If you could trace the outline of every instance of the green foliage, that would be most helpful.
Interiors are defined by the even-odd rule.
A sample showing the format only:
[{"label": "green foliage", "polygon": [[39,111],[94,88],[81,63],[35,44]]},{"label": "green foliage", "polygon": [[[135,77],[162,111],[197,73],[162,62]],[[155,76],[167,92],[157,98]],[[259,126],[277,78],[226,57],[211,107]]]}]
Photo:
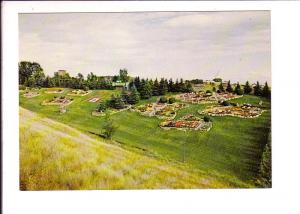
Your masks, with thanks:
[{"label": "green foliage", "polygon": [[128,72],[126,68],[122,69],[121,68],[119,72],[120,80],[123,82],[128,82],[129,80]]},{"label": "green foliage", "polygon": [[173,97],[171,97],[168,99],[168,103],[171,104],[175,103],[176,101],[177,100]]},{"label": "green foliage", "polygon": [[216,87],[213,87],[212,91],[215,92],[216,92]]},{"label": "green foliage", "polygon": [[190,81],[192,82],[190,83],[197,84],[203,84],[203,80],[201,79],[194,79]]},{"label": "green foliage", "polygon": [[210,122],[211,121],[211,117],[210,117],[206,115],[203,117],[203,120],[206,122]]},{"label": "green foliage", "polygon": [[232,93],[233,91],[233,89],[231,85],[230,81],[228,81],[226,89],[227,92]]},{"label": "green foliage", "polygon": [[121,96],[118,96],[112,95],[111,99],[108,101],[109,107],[116,109],[121,109],[125,108],[125,103]]},{"label": "green foliage", "polygon": [[160,95],[160,90],[159,92],[160,85],[157,79],[156,78],[153,84],[152,90],[152,94],[153,96],[157,96]]},{"label": "green foliage", "polygon": [[99,112],[104,112],[107,110],[108,104],[106,102],[102,102],[98,105],[97,110]]},{"label": "green foliage", "polygon": [[214,78],[213,80],[214,82],[218,82],[222,83],[222,79],[220,78]]},{"label": "green foliage", "polygon": [[225,106],[230,106],[230,105],[229,101],[226,100],[222,102],[222,105]]},{"label": "green foliage", "polygon": [[19,64],[19,84],[23,84],[27,86],[34,87],[43,86],[44,81],[45,79],[45,75],[42,68],[39,64],[35,62],[21,61]]},{"label": "green foliage", "polygon": [[240,84],[238,82],[237,85],[234,90],[234,94],[235,93],[238,95],[243,95],[244,93],[244,92],[241,88]]},{"label": "green foliage", "polygon": [[127,102],[132,105],[136,104],[138,103],[140,99],[140,95],[136,88],[134,87],[133,86],[130,90],[130,92]]},{"label": "green foliage", "polygon": [[262,156],[260,166],[259,174],[257,182],[259,186],[263,187],[264,188],[271,188],[272,186],[272,167],[271,148],[271,134],[269,134],[268,142],[265,146]]},{"label": "green foliage", "polygon": [[267,98],[271,98],[271,91],[269,87],[267,82],[266,81],[262,91],[262,96]]},{"label": "green foliage", "polygon": [[115,132],[117,128],[117,127],[114,123],[114,122],[111,118],[109,114],[110,113],[106,113],[103,125],[102,126],[103,131],[102,133],[104,137],[108,139],[112,139],[112,137]]},{"label": "green foliage", "polygon": [[221,81],[218,87],[218,93],[220,93],[224,92],[224,90],[223,83]]},{"label": "green foliage", "polygon": [[167,103],[168,101],[168,99],[166,97],[162,96],[161,98],[160,96],[159,102],[162,103]]},{"label": "green foliage", "polygon": [[165,95],[167,93],[168,89],[168,85],[162,77],[159,83],[159,95]]},{"label": "green foliage", "polygon": [[139,92],[142,100],[143,99],[149,99],[152,95],[152,90],[150,85],[148,81],[143,79],[142,79],[140,87],[140,91]]},{"label": "green foliage", "polygon": [[206,93],[212,93],[211,90],[206,90]]},{"label": "green foliage", "polygon": [[244,87],[244,93],[246,94],[250,94],[252,91],[252,89],[248,81],[246,81],[246,83]]},{"label": "green foliage", "polygon": [[258,96],[262,96],[262,90],[260,85],[258,81],[257,82],[257,83],[254,88],[254,95]]}]

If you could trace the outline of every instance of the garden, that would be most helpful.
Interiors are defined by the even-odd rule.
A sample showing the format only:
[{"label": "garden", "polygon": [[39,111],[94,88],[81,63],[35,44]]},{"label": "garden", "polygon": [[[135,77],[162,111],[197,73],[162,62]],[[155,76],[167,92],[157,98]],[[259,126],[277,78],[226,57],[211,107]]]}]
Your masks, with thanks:
[{"label": "garden", "polygon": [[71,91],[66,95],[75,96],[84,96],[92,92],[90,91],[78,89],[76,89]]},{"label": "garden", "polygon": [[231,116],[243,118],[253,118],[257,117],[261,115],[263,111],[261,108],[254,106],[250,104],[245,103],[241,105],[238,104],[226,106],[213,106],[198,113],[202,114],[206,114],[212,116]]},{"label": "garden", "polygon": [[211,129],[212,125],[212,123],[208,117],[202,118],[204,119],[195,116],[191,114],[187,114],[189,115],[186,115],[177,120],[168,120],[161,123],[160,122],[160,127],[167,130],[169,129],[188,130],[208,131]]},{"label": "garden", "polygon": [[37,91],[27,91],[22,95],[27,98],[32,98],[40,95],[41,94]]},{"label": "garden", "polygon": [[57,96],[59,97],[54,96],[53,98],[45,100],[42,103],[42,105],[53,105],[66,106],[72,103],[73,102],[73,98],[68,98],[64,96]]}]

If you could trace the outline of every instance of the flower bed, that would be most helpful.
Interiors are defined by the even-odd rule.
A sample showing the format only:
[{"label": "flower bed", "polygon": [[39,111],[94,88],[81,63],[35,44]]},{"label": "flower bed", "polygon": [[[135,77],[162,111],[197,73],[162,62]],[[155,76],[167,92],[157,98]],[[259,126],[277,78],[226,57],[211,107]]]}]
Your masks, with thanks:
[{"label": "flower bed", "polygon": [[169,130],[170,129],[186,130],[190,130],[209,131],[210,130],[212,126],[212,122],[206,122],[202,119],[193,115],[187,115],[177,120],[168,120],[161,123],[160,126],[161,128]]},{"label": "flower bed", "polygon": [[94,103],[101,101],[100,100],[100,98],[98,97],[95,97],[91,98],[87,101]]},{"label": "flower bed", "polygon": [[50,94],[55,93],[63,93],[64,91],[64,89],[62,88],[48,88],[46,92],[45,90],[45,93],[52,93]]},{"label": "flower bed", "polygon": [[186,107],[186,104],[180,103],[166,104],[165,102],[164,104],[160,103],[153,103],[149,104],[143,105],[133,108],[132,107],[132,111],[136,111],[143,115],[148,116],[150,117],[155,116],[161,119],[172,119],[176,117],[176,111],[185,107]]},{"label": "flower bed", "polygon": [[27,98],[32,98],[40,95],[40,93],[35,91],[27,91],[22,95]]},{"label": "flower bed", "polygon": [[77,90],[73,90],[68,93],[68,95],[73,96],[84,96],[92,92],[90,91],[86,91],[79,89],[75,89]]},{"label": "flower bed", "polygon": [[215,103],[223,101],[237,98],[242,97],[231,93],[212,93],[214,94],[201,92],[196,93],[192,92],[193,93],[184,93],[177,96],[177,98],[184,102],[194,103],[199,104],[199,103],[203,104],[208,103]]},{"label": "flower bed", "polygon": [[198,113],[203,114],[207,114],[211,116],[233,116],[243,118],[254,118],[260,116],[262,113],[264,111],[259,108],[248,104],[244,104],[240,106],[217,106],[211,107],[201,112]]},{"label": "flower bed", "polygon": [[63,96],[58,96],[60,97],[55,97],[49,100],[46,100],[42,102],[42,105],[53,105],[66,106],[72,103],[73,101],[73,99],[72,98],[68,98]]}]

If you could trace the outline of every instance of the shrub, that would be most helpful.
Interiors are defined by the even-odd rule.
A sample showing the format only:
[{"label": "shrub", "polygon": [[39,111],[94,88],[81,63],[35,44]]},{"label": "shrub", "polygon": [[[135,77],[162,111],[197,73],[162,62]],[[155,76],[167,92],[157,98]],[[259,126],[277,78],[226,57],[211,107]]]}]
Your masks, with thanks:
[{"label": "shrub", "polygon": [[104,112],[107,108],[107,103],[105,102],[103,102],[99,104],[97,110],[99,112]]},{"label": "shrub", "polygon": [[177,100],[173,97],[171,97],[170,99],[169,97],[168,103],[171,104],[175,103],[176,101]]},{"label": "shrub", "polygon": [[206,93],[213,93],[209,90],[207,90]]},{"label": "shrub", "polygon": [[230,106],[230,103],[226,100],[222,102],[222,105],[225,106]]},{"label": "shrub", "polygon": [[87,86],[83,86],[83,90],[86,91],[90,90],[89,89]]},{"label": "shrub", "polygon": [[211,120],[212,119],[208,116],[206,114],[203,118],[204,121],[206,122],[210,122]]},{"label": "shrub", "polygon": [[159,102],[162,103],[167,103],[168,102],[167,98],[163,96],[164,97],[160,97]]}]

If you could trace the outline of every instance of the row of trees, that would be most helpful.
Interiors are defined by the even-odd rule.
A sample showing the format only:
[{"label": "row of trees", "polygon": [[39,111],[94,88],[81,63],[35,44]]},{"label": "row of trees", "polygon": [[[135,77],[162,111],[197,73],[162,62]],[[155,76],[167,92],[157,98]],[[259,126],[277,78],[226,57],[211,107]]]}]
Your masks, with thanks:
[{"label": "row of trees", "polygon": [[141,99],[147,99],[151,97],[152,96],[157,96],[164,95],[168,92],[192,92],[193,90],[191,82],[187,80],[183,82],[183,79],[180,79],[180,81],[176,80],[175,84],[172,79],[166,80],[168,79],[161,78],[159,82],[156,78],[154,81],[151,79],[141,79],[137,76],[134,80],[130,82],[129,86],[132,87],[132,86],[136,87],[137,91],[140,93]]},{"label": "row of trees", "polygon": [[[231,85],[230,81],[228,81],[226,88],[226,90],[224,87],[221,81],[217,91],[219,93],[224,92],[235,93],[239,95],[245,94],[249,94],[253,93],[254,95],[269,98],[271,97],[271,91],[269,87],[267,82],[264,83],[266,84],[262,87],[257,80],[256,85],[252,88],[247,80],[243,88],[241,87],[239,83],[238,82],[234,89],[233,88]],[[215,88],[214,89],[215,91]]]}]

